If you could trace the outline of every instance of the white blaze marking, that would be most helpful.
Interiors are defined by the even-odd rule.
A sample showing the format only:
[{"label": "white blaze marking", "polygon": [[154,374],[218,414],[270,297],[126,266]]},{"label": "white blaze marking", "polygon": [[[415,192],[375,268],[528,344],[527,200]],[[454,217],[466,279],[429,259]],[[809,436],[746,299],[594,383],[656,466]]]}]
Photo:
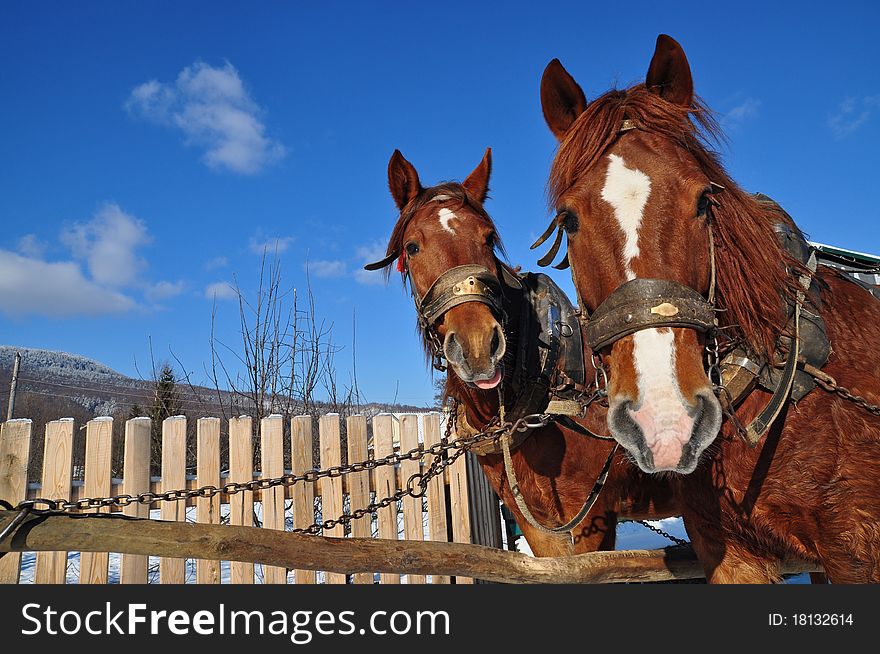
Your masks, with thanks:
[{"label": "white blaze marking", "polygon": [[633,333],[634,343],[633,359],[637,375],[639,396],[643,404],[646,400],[660,407],[682,405],[683,401],[677,380],[676,367],[676,353],[673,331],[668,328],[650,328]]},{"label": "white blaze marking", "polygon": [[441,225],[445,230],[454,235],[456,234],[455,230],[449,223],[450,220],[459,218],[455,213],[445,208],[441,208],[439,211],[439,221]]},{"label": "white blaze marking", "polygon": [[[691,434],[694,419],[687,414],[687,404],[682,396],[677,376],[674,334],[670,328],[650,328],[633,333],[633,360],[637,378],[638,399],[637,410],[630,409],[631,416],[639,425],[654,456],[665,467],[674,467],[680,456],[682,447]],[[636,279],[631,262],[640,255],[639,234],[645,207],[651,191],[651,180],[643,171],[627,167],[622,157],[609,154],[609,163],[601,197],[610,204],[625,239],[622,255],[622,263],[627,280]]]},{"label": "white blaze marking", "polygon": [[612,206],[615,217],[625,236],[623,255],[623,262],[625,274],[628,280],[634,279],[635,275],[630,266],[633,259],[639,255],[638,232],[643,217],[643,213],[651,188],[651,179],[640,170],[627,168],[623,159],[617,155],[609,155],[610,162],[607,170],[605,183],[600,196]]}]

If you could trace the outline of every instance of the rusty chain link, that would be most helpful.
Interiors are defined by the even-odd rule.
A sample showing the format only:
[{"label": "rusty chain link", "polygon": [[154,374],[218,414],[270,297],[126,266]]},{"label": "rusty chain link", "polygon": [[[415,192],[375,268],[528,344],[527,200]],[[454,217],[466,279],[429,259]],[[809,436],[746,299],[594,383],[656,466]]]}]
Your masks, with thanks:
[{"label": "rusty chain link", "polygon": [[869,403],[864,397],[854,394],[846,388],[839,385],[834,378],[827,374],[808,365],[804,368],[824,390],[836,394],[849,401],[855,404],[864,410],[876,416],[880,416],[880,406]]},{"label": "rusty chain link", "polygon": [[679,546],[684,546],[691,545],[689,541],[677,537],[651,524],[645,520],[640,520],[620,519],[620,523],[630,522],[639,524],[652,531],[666,538]]},{"label": "rusty chain link", "polygon": [[317,534],[338,525],[344,525],[407,497],[422,498],[427,492],[430,480],[441,473],[474,445],[484,441],[495,440],[513,432],[522,432],[549,424],[553,418],[546,414],[534,414],[525,416],[512,423],[497,424],[494,420],[482,431],[470,436],[450,440],[455,420],[454,407],[448,418],[444,437],[437,443],[427,448],[421,445],[404,453],[393,453],[381,458],[321,469],[312,469],[300,475],[288,474],[274,478],[258,479],[245,482],[231,482],[221,486],[208,485],[193,489],[180,489],[156,493],[149,490],[135,495],[123,494],[102,498],[87,498],[76,500],[37,498],[20,502],[13,508],[20,513],[0,534],[1,541],[31,512],[60,512],[117,507],[123,508],[133,504],[148,505],[162,501],[178,501],[199,498],[213,498],[219,494],[232,495],[245,491],[264,491],[280,486],[288,487],[300,483],[315,483],[322,478],[336,478],[389,465],[396,465],[406,460],[419,461],[428,456],[434,457],[425,470],[409,477],[401,489],[389,496],[334,519],[322,520],[304,528],[292,529],[293,533]]}]

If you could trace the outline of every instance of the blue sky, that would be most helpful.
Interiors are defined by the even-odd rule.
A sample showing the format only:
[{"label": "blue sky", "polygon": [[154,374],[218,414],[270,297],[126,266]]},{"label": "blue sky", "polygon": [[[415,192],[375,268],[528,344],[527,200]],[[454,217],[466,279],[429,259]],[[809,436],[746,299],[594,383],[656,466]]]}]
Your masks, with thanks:
[{"label": "blue sky", "polygon": [[[488,210],[496,220],[513,264],[537,268],[528,245],[547,223],[544,187],[555,143],[541,116],[538,87],[543,67],[557,56],[590,96],[643,79],[658,33],[668,33],[684,45],[698,92],[719,115],[730,139],[722,154],[732,176],[746,188],[774,196],[814,240],[867,252],[880,253],[876,192],[880,135],[880,48],[875,35],[880,16],[876,3],[738,3],[733,11],[699,2],[633,3],[622,5],[583,2],[499,3],[286,2],[2,3],[0,17],[0,344],[57,349],[92,357],[128,375],[149,369],[149,342],[159,360],[174,352],[198,382],[208,361],[213,290],[217,293],[218,337],[231,344],[236,342],[237,308],[222,292],[235,277],[246,294],[255,288],[262,244],[278,242],[284,286],[305,291],[307,261],[319,318],[332,325],[341,382],[349,382],[355,315],[358,386],[367,400],[426,404],[434,393],[414,329],[414,310],[396,275],[388,285],[359,269],[370,257],[382,253],[397,213],[387,188],[386,163],[396,147],[418,168],[423,184],[466,177],[491,145],[495,164]],[[567,272],[552,272],[570,290]]]}]

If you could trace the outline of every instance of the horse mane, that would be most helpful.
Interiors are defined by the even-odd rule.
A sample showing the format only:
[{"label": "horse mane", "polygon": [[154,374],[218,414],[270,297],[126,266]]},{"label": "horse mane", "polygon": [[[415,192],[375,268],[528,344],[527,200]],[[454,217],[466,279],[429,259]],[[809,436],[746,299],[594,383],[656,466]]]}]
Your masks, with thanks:
[{"label": "horse mane", "polygon": [[711,146],[725,141],[717,120],[702,100],[695,97],[692,106],[688,108],[666,101],[640,84],[625,90],[611,90],[593,101],[576,120],[560,142],[551,170],[548,186],[548,196],[554,208],[562,195],[575,184],[580,177],[596,164],[617,138],[624,119],[635,120],[638,129],[662,135],[688,151],[709,180],[725,187],[712,211],[712,226],[715,243],[717,300],[720,326],[732,328],[724,331],[727,337],[743,340],[757,355],[769,356],[774,352],[776,339],[786,321],[785,298],[795,299],[797,291],[796,276],[789,274],[788,268],[805,273],[805,268],[781,247],[773,228],[777,222],[791,223],[780,208],[757,200],[738,186],[729,176]]}]

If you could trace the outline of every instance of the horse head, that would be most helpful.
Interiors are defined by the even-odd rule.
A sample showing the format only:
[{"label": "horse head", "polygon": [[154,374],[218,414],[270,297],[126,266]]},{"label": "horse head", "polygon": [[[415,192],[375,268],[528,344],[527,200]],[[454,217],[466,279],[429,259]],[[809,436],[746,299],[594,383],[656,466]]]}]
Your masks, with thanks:
[{"label": "horse head", "polygon": [[560,144],[551,170],[550,191],[560,230],[567,234],[569,263],[583,309],[592,315],[588,338],[608,371],[608,429],[644,471],[692,472],[701,454],[719,433],[723,414],[707,373],[706,347],[713,334],[713,268],[710,219],[719,165],[704,147],[691,117],[699,121],[707,118],[694,94],[690,68],[682,48],[671,38],[661,34],[644,83],[622,91],[613,89],[589,104],[581,88],[556,59],[547,66],[540,85],[543,115]]},{"label": "horse head", "polygon": [[499,385],[503,373],[502,362],[506,349],[503,321],[503,265],[495,254],[501,244],[493,223],[484,209],[491,169],[491,150],[487,149],[484,158],[462,183],[450,182],[427,188],[422,187],[416,168],[397,151],[391,157],[388,169],[390,191],[401,214],[393,230],[384,260],[367,266],[371,270],[389,266],[395,261],[404,281],[408,279],[415,302],[427,351],[437,360],[445,359],[460,380],[471,387],[493,389]]}]

